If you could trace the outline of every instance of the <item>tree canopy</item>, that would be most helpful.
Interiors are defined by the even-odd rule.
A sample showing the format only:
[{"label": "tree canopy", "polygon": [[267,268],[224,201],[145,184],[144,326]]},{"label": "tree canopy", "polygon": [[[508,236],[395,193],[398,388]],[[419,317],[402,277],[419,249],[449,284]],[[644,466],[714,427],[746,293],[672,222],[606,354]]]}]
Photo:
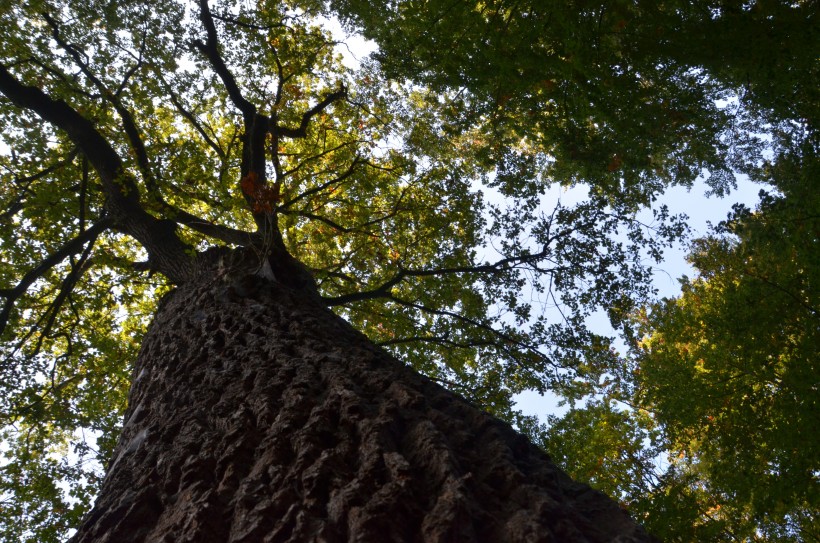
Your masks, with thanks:
[{"label": "tree canopy", "polygon": [[764,194],[755,212],[740,206],[711,236],[696,241],[691,256],[699,277],[683,280],[681,298],[661,302],[639,317],[639,329],[647,336],[638,348],[634,396],[636,403],[653,411],[668,440],[667,448],[678,453],[681,474],[690,490],[701,494],[698,501],[712,501],[714,523],[740,539],[749,539],[758,531],[771,540],[816,539],[818,495],[817,464],[819,441],[811,429],[818,426],[817,359],[820,290],[818,286],[820,207],[812,181],[817,178],[817,160],[808,149],[802,158],[783,157],[771,175],[781,195]]},{"label": "tree canopy", "polygon": [[[2,461],[0,495],[6,538],[53,540],[75,525],[99,482],[95,462],[106,462],[118,432],[133,361],[147,322],[165,290],[196,277],[198,263],[220,256],[219,247],[245,247],[251,254],[276,256],[271,274],[298,286],[315,280],[320,297],[379,345],[502,418],[528,425],[514,410],[512,395],[529,388],[581,398],[627,367],[606,338],[586,329],[584,319],[602,309],[619,328],[652,294],[651,266],[685,231],[684,217],[671,217],[656,199],[671,183],[689,186],[702,174],[721,195],[733,186],[735,170],[768,180],[779,170],[784,201],[802,200],[809,218],[817,201],[788,194],[811,182],[816,141],[817,74],[814,3],[645,2],[378,2],[174,1],[135,2],[34,0],[0,6],[0,169],[0,296]],[[756,292],[756,282],[726,290],[749,242],[704,239],[695,260],[705,279],[686,284],[682,299],[652,311],[652,327],[683,326],[700,288],[718,297],[702,306],[716,320],[732,320],[728,306]],[[775,285],[770,302],[790,309],[795,296],[817,309],[805,266],[778,253],[781,268],[758,270]],[[378,53],[357,68],[345,67],[324,21],[331,15],[378,43]],[[691,419],[658,420],[674,444],[706,431],[694,411]],[[773,355],[802,361],[801,354],[782,351],[796,332],[785,329],[747,363]],[[676,402],[663,386],[630,380],[640,403]],[[816,249],[817,230],[807,221],[792,233],[797,255],[803,239]],[[802,351],[811,359],[813,313],[800,318]],[[787,417],[775,401],[771,412],[731,415],[752,427],[754,417]],[[748,333],[782,317],[765,306]],[[757,233],[755,215],[739,209],[735,223]],[[725,452],[744,431],[739,425],[717,445]],[[714,479],[716,492],[738,491],[733,482]],[[566,201],[545,199],[557,189],[573,189]],[[763,208],[789,207],[775,194]],[[639,220],[648,207],[654,220]],[[759,511],[771,504],[749,501]]]}]

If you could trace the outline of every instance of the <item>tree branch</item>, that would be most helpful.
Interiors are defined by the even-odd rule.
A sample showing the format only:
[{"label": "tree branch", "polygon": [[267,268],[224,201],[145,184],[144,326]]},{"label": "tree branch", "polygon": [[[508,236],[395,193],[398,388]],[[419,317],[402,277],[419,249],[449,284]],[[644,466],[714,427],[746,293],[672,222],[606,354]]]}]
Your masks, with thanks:
[{"label": "tree branch", "polygon": [[[324,148],[322,151],[302,159],[291,169],[281,172],[277,178],[281,180],[286,177],[291,176],[297,173],[303,168],[308,166],[313,161],[317,161],[326,156],[352,145],[355,145],[356,142],[344,142],[332,148]],[[314,172],[311,175],[315,177],[327,173],[328,170],[324,170],[320,171]],[[354,158],[354,162],[362,162],[357,154]],[[289,156],[299,156],[298,152]]]},{"label": "tree branch", "polygon": [[213,223],[175,207],[168,205],[172,212],[172,219],[179,224],[186,226],[200,233],[215,239],[231,244],[245,246],[260,245],[263,241],[262,236],[258,233],[252,233]]},{"label": "tree branch", "polygon": [[[52,29],[52,35],[55,40],[74,60],[84,74],[112,104],[122,119],[124,129],[135,155],[150,196],[159,204],[174,221],[185,225],[206,235],[232,244],[247,245],[254,240],[254,236],[246,232],[214,224],[168,204],[161,195],[156,179],[152,171],[149,156],[133,116],[118,98],[127,80],[143,62],[137,58],[137,64],[127,73],[124,81],[116,93],[111,92],[90,70],[76,49],[62,39],[56,21],[47,14],[43,15]],[[210,140],[204,132],[200,131],[208,142],[215,148],[220,156],[224,157],[224,152]],[[172,100],[177,106],[178,102],[172,94]],[[198,124],[194,122],[194,126],[198,128]]]},{"label": "tree branch", "polygon": [[784,294],[796,303],[811,313],[815,317],[820,316],[820,310],[814,307],[808,302],[787,289],[763,276],[755,273],[748,269],[745,269],[740,272],[747,276],[758,280]]},{"label": "tree branch", "polygon": [[[236,80],[225,63],[219,51],[219,42],[215,24],[207,0],[200,0],[200,17],[207,35],[207,41],[195,40],[193,44],[209,61],[225,87],[230,99],[243,115],[244,128],[241,173],[243,178],[252,173],[261,185],[266,185],[266,175],[264,146],[270,120],[267,116],[259,114],[257,108],[243,96]],[[259,232],[270,232],[274,239],[278,228],[275,221],[260,213],[253,213]],[[245,194],[246,201],[252,207],[251,196]]]},{"label": "tree branch", "polygon": [[[392,296],[389,299],[397,304],[412,308],[430,314],[448,317],[467,323],[477,328],[488,332],[510,344],[520,348],[533,354],[539,359],[542,360],[555,367],[555,364],[545,355],[533,346],[516,339],[505,333],[494,328],[490,325],[451,311],[427,307],[427,306]],[[499,348],[506,352],[511,358],[522,366],[523,370],[534,371],[526,365],[528,364],[521,363],[515,353],[497,343],[493,343]]]},{"label": "tree branch", "polygon": [[59,311],[65,302],[70,296],[77,282],[80,278],[91,265],[89,257],[98,236],[94,236],[85,247],[77,263],[72,262],[71,269],[61,283],[60,289],[54,300],[50,305],[50,313],[45,324],[41,329],[34,351],[36,353],[40,351],[43,342],[50,334]]},{"label": "tree branch", "polygon": [[230,23],[243,28],[260,31],[267,31],[276,28],[286,28],[287,26],[283,23],[278,23],[267,25],[259,25],[240,20],[236,18],[225,15],[212,14],[212,18],[220,20],[226,23]]},{"label": "tree branch", "polygon": [[130,209],[137,205],[138,197],[137,188],[132,179],[122,175],[122,166],[120,158],[89,120],[83,117],[64,101],[52,99],[39,88],[21,84],[9,71],[5,65],[0,64],[0,91],[19,107],[33,111],[46,121],[65,131],[94,165],[102,180],[107,196],[115,205],[125,209]]},{"label": "tree branch", "polygon": [[112,226],[111,221],[107,219],[101,219],[79,235],[66,243],[56,251],[42,260],[37,266],[25,274],[14,288],[0,290],[0,295],[6,299],[0,314],[0,335],[2,334],[8,321],[9,316],[16,300],[25,293],[30,286],[38,279],[42,277],[52,268],[70,256],[81,252],[86,243],[93,243],[102,232]]},{"label": "tree branch", "polygon": [[193,114],[193,113],[186,109],[177,96],[171,89],[169,85],[166,82],[166,90],[168,93],[172,103],[182,115],[185,119],[189,121],[194,128],[202,137],[206,144],[213,149],[223,161],[227,156],[226,152],[206,133],[204,128],[200,124],[198,120]]},{"label": "tree branch", "polygon": [[330,219],[316,214],[305,211],[295,211],[286,209],[279,211],[284,215],[296,215],[321,222],[342,233],[351,233],[356,231],[358,227],[346,227],[341,225]]},{"label": "tree branch", "polygon": [[303,138],[307,136],[307,128],[312,118],[325,110],[328,106],[346,96],[348,92],[343,85],[340,89],[328,95],[321,101],[312,108],[303,114],[299,128],[292,128],[282,127],[272,122],[269,131],[277,135],[292,138]]},{"label": "tree branch", "polygon": [[[126,75],[120,88],[116,93],[111,91],[99,78],[94,75],[76,48],[62,39],[57,22],[47,13],[43,13],[43,17],[52,29],[52,36],[56,43],[73,58],[75,63],[92,84],[96,87],[103,97],[111,103],[121,118],[124,130],[135,156],[139,168],[142,173],[150,198],[161,199],[150,163],[149,157],[135,120],[128,109],[124,105],[118,96],[133,71]],[[141,64],[140,60],[137,67]]]},{"label": "tree branch", "polygon": [[391,278],[383,284],[376,288],[368,291],[360,291],[332,298],[323,298],[324,302],[331,306],[347,304],[351,302],[384,297],[392,299],[390,295],[390,289],[406,277],[427,277],[454,274],[473,273],[500,273],[511,270],[518,264],[526,262],[531,262],[545,258],[550,252],[546,249],[536,254],[505,258],[493,263],[474,266],[465,266],[424,270],[413,270],[405,268],[398,264],[399,271]]},{"label": "tree branch", "polygon": [[[34,182],[64,167],[72,162],[78,153],[78,149],[74,146],[70,151],[65,159],[59,161],[38,172],[28,176],[20,177],[15,176],[14,183],[20,187],[20,193],[13,201],[6,205],[6,209],[0,214],[0,222],[8,220],[19,211],[24,208],[25,193],[30,191],[29,186]],[[9,172],[14,175],[13,171]]]},{"label": "tree branch", "polygon": [[196,40],[192,43],[203,54],[207,57],[215,71],[222,81],[232,102],[242,112],[245,117],[253,117],[257,111],[256,107],[244,98],[235,79],[225,63],[218,49],[218,36],[211,12],[207,0],[200,0],[200,17],[207,35],[207,41]]},{"label": "tree branch", "polygon": [[[406,277],[430,277],[454,274],[463,274],[476,273],[495,274],[507,272],[514,269],[523,264],[529,264],[532,269],[540,273],[554,273],[561,268],[557,267],[549,269],[537,268],[536,263],[545,259],[553,252],[550,245],[559,239],[569,235],[582,226],[564,230],[547,239],[544,243],[540,252],[532,254],[525,254],[503,258],[495,262],[478,265],[420,270],[407,269],[398,264],[398,272],[383,284],[371,290],[355,292],[335,297],[322,297],[323,301],[330,306],[342,305],[353,302],[381,298],[391,298],[390,289]],[[321,217],[311,214],[300,212],[304,216],[328,222]],[[366,225],[361,225],[355,228],[346,229],[341,231],[351,232]],[[584,263],[578,263],[575,268],[585,268]],[[345,228],[331,223],[335,228],[340,229]]]},{"label": "tree branch", "polygon": [[[360,161],[359,157],[355,156],[349,168],[345,172],[331,180],[299,194],[279,206],[280,209],[287,208],[298,202],[300,200],[322,191],[331,186],[339,183],[351,176],[354,172],[356,167]],[[292,173],[292,171],[287,173]]]},{"label": "tree branch", "polygon": [[397,338],[379,342],[374,342],[380,346],[398,345],[407,343],[422,342],[433,343],[466,349],[476,347],[484,347],[496,345],[496,343],[488,340],[464,342],[458,342],[451,340],[445,336],[409,336],[407,337]]}]

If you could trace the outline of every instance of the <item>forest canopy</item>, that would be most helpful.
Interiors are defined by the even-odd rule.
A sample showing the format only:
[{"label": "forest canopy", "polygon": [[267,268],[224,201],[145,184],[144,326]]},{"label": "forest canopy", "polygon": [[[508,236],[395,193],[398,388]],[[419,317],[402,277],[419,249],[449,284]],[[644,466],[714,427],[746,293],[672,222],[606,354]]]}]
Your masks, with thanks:
[{"label": "forest canopy", "polygon": [[[668,540],[816,540],[818,499],[817,381],[818,267],[817,135],[819,70],[816,2],[453,2],[177,1],[34,0],[0,5],[0,365],[0,522],[6,540],[60,540],[89,507],[118,435],[139,341],[164,292],[195,274],[196,264],[228,246],[291,255],[309,270],[324,303],[398,358],[539,440],[572,474],[608,491]],[[672,216],[661,202],[664,189],[705,179],[713,194],[731,197],[739,173],[767,188],[755,210],[740,207],[707,237],[690,242],[691,260],[698,276],[683,280],[679,299],[655,300],[651,276],[666,247],[686,241],[686,216]],[[512,397],[523,390],[552,391],[574,405],[567,416],[542,425],[517,413]],[[378,49],[358,66],[346,66],[327,23],[331,19],[375,42]],[[628,347],[587,328],[586,317],[603,310]]]}]

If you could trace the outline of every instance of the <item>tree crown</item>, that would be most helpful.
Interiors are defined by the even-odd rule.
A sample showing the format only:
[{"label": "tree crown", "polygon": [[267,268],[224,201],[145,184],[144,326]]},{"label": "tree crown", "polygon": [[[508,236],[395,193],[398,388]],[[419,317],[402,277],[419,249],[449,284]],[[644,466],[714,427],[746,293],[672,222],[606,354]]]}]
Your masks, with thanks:
[{"label": "tree crown", "polygon": [[[737,15],[752,28],[765,23],[727,8],[709,16],[671,4],[667,11],[634,4],[574,6],[479,3],[464,10],[447,10],[445,3],[337,3],[337,14],[379,42],[379,55],[353,70],[344,66],[319,18],[329,14],[322,2],[131,2],[34,0],[0,7],[0,124],[2,128],[0,272],[4,436],[19,460],[5,465],[13,493],[31,489],[32,512],[67,506],[53,480],[68,478],[82,499],[96,483],[82,467],[65,465],[48,454],[74,442],[82,458],[89,447],[73,435],[80,428],[95,429],[101,458],[110,452],[124,401],[129,369],[147,320],[166,289],[214,273],[214,263],[236,248],[264,274],[312,296],[314,290],[353,324],[423,372],[511,420],[513,392],[559,387],[569,394],[584,395],[615,360],[608,341],[584,328],[584,317],[603,307],[617,326],[651,290],[649,262],[686,229],[657,205],[651,225],[638,220],[636,213],[670,183],[689,184],[706,169],[717,192],[732,184],[730,168],[758,160],[761,141],[725,130],[732,112],[714,104],[740,79],[741,68],[707,64],[704,36],[682,51],[669,35],[657,41],[660,24],[682,31]],[[579,201],[544,208],[544,193],[575,186]],[[769,91],[754,85],[760,107],[782,112]],[[799,8],[778,11],[776,22],[793,21]],[[62,516],[71,525],[82,508]],[[760,123],[751,113],[736,122]]]}]

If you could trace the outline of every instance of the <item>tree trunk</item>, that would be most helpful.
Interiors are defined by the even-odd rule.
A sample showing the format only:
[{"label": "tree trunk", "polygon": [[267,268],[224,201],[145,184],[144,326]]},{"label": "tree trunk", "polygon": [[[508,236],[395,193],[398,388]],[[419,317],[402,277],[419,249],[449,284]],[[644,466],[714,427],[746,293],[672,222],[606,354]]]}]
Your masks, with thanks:
[{"label": "tree trunk", "polygon": [[179,288],[163,300],[136,362],[124,429],[97,503],[72,542],[184,542],[489,541],[647,541],[651,540],[613,501],[566,476],[549,458],[510,427],[416,373],[374,345],[310,296],[250,275],[231,286],[218,278]]}]

